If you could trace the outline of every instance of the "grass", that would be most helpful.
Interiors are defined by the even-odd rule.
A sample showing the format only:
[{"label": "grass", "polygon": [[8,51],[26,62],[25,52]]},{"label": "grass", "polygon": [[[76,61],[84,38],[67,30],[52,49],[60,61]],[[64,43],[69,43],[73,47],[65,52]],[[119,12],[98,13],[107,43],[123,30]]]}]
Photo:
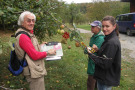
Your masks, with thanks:
[{"label": "grass", "polygon": [[[45,61],[46,69],[48,74],[45,77],[45,82],[46,90],[86,90],[87,73],[87,55],[84,55],[81,47],[75,47],[75,42],[73,41],[68,40],[67,42],[69,43],[65,44],[62,44],[64,56],[63,55],[62,60],[52,61]],[[28,84],[22,75],[18,76],[12,76],[6,67],[7,67],[9,60],[10,50],[11,50],[7,43],[10,39],[9,39],[12,32],[8,33],[3,32],[1,33],[0,34],[0,41],[5,44],[3,44],[3,52],[4,53],[0,54],[0,86],[7,88],[15,89],[24,88],[24,90],[29,90],[28,85]],[[122,58],[122,66],[121,81],[120,86],[112,88],[114,89],[112,90],[135,90],[135,65],[134,67],[135,62],[133,61],[134,59],[129,56],[130,51],[128,50],[123,49],[122,52],[123,55],[126,55],[126,58]],[[47,38],[46,41],[56,41],[60,42],[61,40],[61,35],[55,35],[51,38]],[[81,34],[84,39],[84,42],[87,46],[89,42],[89,39],[91,35],[85,34]],[[71,49],[66,48],[70,45],[71,47]]]},{"label": "grass", "polygon": [[77,28],[81,28],[87,30],[91,31],[89,30],[91,30],[91,26],[88,24],[85,24],[81,25],[76,25]]},{"label": "grass", "polygon": [[135,62],[134,61],[130,61],[130,62],[126,60],[122,59],[122,63],[121,67],[122,65],[121,78],[120,85],[118,87],[114,87],[113,90],[135,90],[135,65],[134,67]]},{"label": "grass", "polygon": [[132,50],[124,49],[126,48],[122,49],[122,60],[121,69],[122,67],[121,74],[121,79],[120,86],[115,90],[135,90],[135,68],[134,64],[135,64],[134,58],[132,58],[128,55],[133,52],[130,51]]},{"label": "grass", "polygon": [[[45,61],[45,63],[48,74],[45,78],[46,90],[64,90],[62,89],[70,90],[74,89],[79,90],[85,90],[86,88],[86,82],[87,76],[86,72],[87,64],[87,56],[83,54],[83,51],[81,47],[75,47],[75,43],[74,41],[70,42],[70,40],[67,40],[68,44],[62,44],[63,48],[63,51],[64,55],[62,58],[62,60],[54,61]],[[11,48],[8,46],[8,42],[10,39],[10,35],[13,33],[6,33],[2,32],[0,36],[0,39],[3,45],[3,52],[0,56],[0,61],[1,59],[0,66],[0,72],[3,72],[1,73],[0,74],[0,86],[2,86],[6,88],[16,89],[23,88],[27,90],[29,90],[28,87],[28,83],[24,80],[22,75],[18,76],[12,76],[8,70],[7,71],[7,67],[9,60]],[[46,39],[46,41],[56,41],[60,42],[61,40],[61,35],[56,35],[51,38]],[[71,47],[71,49],[66,48],[70,45]],[[88,44],[88,42],[84,42],[87,44]],[[85,36],[83,33],[82,36]],[[85,40],[87,40],[86,38]]]},{"label": "grass", "polygon": [[[68,39],[68,44],[63,44],[62,47],[63,45],[63,49],[64,57],[63,55],[62,60],[56,61],[52,61],[46,62],[46,66],[48,73],[47,77],[45,77],[46,83],[46,89],[49,90],[70,90],[74,89],[79,90],[86,90],[86,86],[85,85],[87,77],[86,71],[87,65],[87,59],[86,55],[83,54],[83,51],[80,46],[79,48],[75,47],[75,42],[70,42]],[[61,39],[61,35],[59,38],[59,34],[58,36],[54,37],[53,41],[58,41],[59,43]],[[66,48],[70,45],[71,47],[71,49]],[[53,77],[55,78],[52,78]],[[50,87],[47,87],[48,86]]]}]

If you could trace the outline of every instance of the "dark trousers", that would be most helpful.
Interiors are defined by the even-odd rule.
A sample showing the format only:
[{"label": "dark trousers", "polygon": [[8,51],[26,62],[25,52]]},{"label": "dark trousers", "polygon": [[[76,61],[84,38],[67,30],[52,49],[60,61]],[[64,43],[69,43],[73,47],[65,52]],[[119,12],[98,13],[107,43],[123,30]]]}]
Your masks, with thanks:
[{"label": "dark trousers", "polygon": [[87,90],[94,90],[95,89],[96,81],[93,77],[92,75],[88,75],[87,86]]}]

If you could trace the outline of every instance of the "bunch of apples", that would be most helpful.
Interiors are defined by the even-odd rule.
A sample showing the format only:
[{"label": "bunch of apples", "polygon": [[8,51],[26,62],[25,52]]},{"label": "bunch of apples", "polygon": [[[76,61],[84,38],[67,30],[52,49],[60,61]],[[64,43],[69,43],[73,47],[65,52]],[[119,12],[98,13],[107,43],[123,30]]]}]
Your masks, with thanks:
[{"label": "bunch of apples", "polygon": [[63,30],[65,26],[63,24],[62,26],[61,24],[60,29],[57,30],[57,33],[62,35],[66,32]]}]

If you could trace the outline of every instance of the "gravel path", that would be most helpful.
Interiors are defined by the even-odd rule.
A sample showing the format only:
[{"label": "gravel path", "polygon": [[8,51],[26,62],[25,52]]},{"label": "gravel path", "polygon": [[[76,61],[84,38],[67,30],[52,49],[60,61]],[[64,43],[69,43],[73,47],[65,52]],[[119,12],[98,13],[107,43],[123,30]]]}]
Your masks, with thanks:
[{"label": "gravel path", "polygon": [[[135,36],[128,36],[125,34],[121,34],[121,32],[119,37],[120,37],[121,46],[122,50],[125,49],[130,51],[129,55],[131,58],[135,58]],[[91,31],[88,31],[83,29],[77,28],[80,32],[81,33],[91,33]],[[122,52],[123,56],[122,54],[122,57],[126,54]]]},{"label": "gravel path", "polygon": [[120,34],[120,40],[122,49],[127,49],[131,51],[129,54],[130,57],[135,58],[135,36],[128,36],[125,34]]},{"label": "gravel path", "polygon": [[85,30],[80,28],[76,28],[81,32],[79,33],[91,33],[91,31]]}]

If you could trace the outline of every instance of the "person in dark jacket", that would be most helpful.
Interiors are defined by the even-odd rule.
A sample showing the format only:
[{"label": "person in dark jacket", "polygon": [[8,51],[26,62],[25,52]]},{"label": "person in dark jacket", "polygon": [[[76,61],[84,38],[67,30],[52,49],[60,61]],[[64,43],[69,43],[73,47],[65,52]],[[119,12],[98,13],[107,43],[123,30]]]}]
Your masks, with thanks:
[{"label": "person in dark jacket", "polygon": [[102,26],[103,32],[105,35],[104,41],[103,44],[102,44],[100,49],[95,45],[94,49],[97,50],[98,56],[95,55],[89,52],[89,50],[87,50],[88,52],[89,57],[94,61],[95,65],[95,70],[94,77],[97,81],[97,86],[98,90],[112,90],[110,89],[114,86],[118,86],[120,83],[121,67],[121,47],[119,39],[118,35],[119,37],[118,27],[116,23],[115,18],[111,16],[107,16],[103,18],[102,22]]},{"label": "person in dark jacket", "polygon": [[[104,40],[104,35],[102,31],[101,30],[101,26],[102,26],[101,22],[96,20],[97,21],[92,21],[94,22],[90,23],[91,27],[91,31],[93,34],[91,38],[90,39],[89,46],[92,47],[93,47],[94,43],[98,48],[100,48]],[[87,83],[87,90],[94,90],[95,88],[96,81],[93,77],[95,70],[95,62],[94,64],[93,60],[90,59],[90,56],[88,59],[88,67],[87,72],[88,76]],[[87,54],[87,49],[86,50],[85,48],[84,53]],[[94,54],[97,55],[96,51]]]}]

